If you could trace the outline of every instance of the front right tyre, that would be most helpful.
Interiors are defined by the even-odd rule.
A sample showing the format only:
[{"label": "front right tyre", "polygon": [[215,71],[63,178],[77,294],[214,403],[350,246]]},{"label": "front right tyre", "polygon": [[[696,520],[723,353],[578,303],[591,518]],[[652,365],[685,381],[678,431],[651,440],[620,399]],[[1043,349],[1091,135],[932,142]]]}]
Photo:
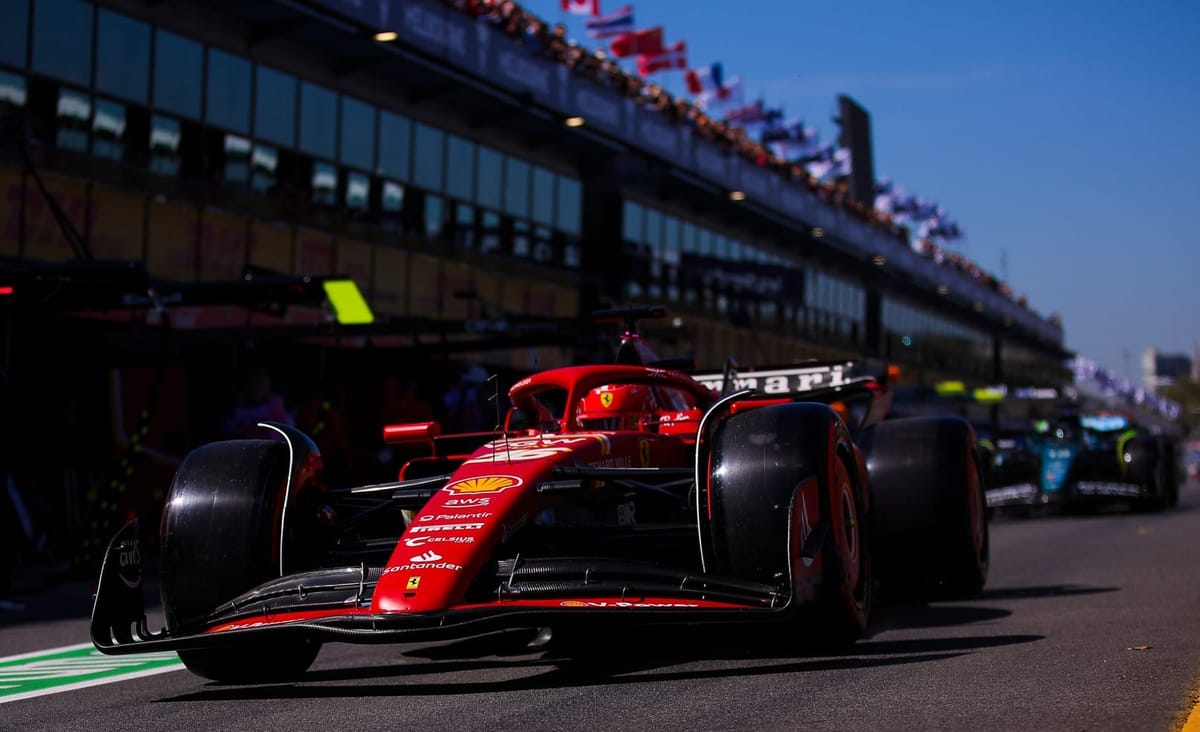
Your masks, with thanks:
[{"label": "front right tyre", "polygon": [[791,599],[787,633],[789,641],[823,650],[842,650],[863,635],[867,627],[872,603],[873,583],[866,493],[846,426],[832,409],[820,403],[792,403],[747,409],[727,417],[715,433],[710,454],[708,497],[713,572],[783,586]]}]

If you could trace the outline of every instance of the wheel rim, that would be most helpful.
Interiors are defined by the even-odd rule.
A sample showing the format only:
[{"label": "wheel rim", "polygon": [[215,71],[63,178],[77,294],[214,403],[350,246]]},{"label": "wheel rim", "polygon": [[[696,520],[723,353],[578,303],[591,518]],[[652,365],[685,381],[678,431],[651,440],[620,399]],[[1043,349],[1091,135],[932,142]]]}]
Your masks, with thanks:
[{"label": "wheel rim", "polygon": [[838,546],[846,572],[845,588],[854,595],[858,587],[861,572],[860,549],[861,545],[859,521],[857,515],[856,499],[846,466],[841,459],[834,460],[833,477],[836,488],[833,510],[834,528],[839,539]]},{"label": "wheel rim", "polygon": [[969,466],[968,494],[967,499],[972,541],[977,558],[982,558],[985,542],[985,512],[983,504],[981,485],[978,466],[971,455],[968,460]]}]

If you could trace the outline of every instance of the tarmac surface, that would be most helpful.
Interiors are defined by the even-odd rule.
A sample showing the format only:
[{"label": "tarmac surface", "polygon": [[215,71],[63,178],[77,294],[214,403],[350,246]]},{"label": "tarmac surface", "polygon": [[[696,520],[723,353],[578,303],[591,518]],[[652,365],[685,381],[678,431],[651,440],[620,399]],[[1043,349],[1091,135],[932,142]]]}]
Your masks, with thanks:
[{"label": "tarmac surface", "polygon": [[[532,730],[607,728],[738,730],[1010,730],[1180,729],[1197,699],[1200,655],[1200,486],[1184,486],[1180,508],[1157,514],[1107,510],[1081,516],[993,520],[991,573],[985,592],[970,601],[884,607],[870,636],[843,655],[794,657],[760,645],[749,645],[721,628],[649,635],[629,633],[608,640],[608,652],[589,662],[566,662],[526,648],[527,634],[438,644],[383,646],[327,645],[309,674],[298,683],[252,686],[213,684],[181,670],[5,703],[0,698],[0,728],[7,730],[319,729]],[[0,614],[0,657],[86,642],[92,580],[29,584],[25,577],[25,611]]]}]

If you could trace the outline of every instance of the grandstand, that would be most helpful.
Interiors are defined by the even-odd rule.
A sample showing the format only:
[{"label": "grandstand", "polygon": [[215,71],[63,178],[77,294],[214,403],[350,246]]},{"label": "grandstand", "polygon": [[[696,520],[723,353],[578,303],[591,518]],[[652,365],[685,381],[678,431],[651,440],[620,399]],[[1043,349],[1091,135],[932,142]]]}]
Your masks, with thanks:
[{"label": "grandstand", "polygon": [[[141,260],[155,277],[198,282],[239,277],[249,269],[296,275],[346,274],[357,282],[381,320],[461,321],[500,314],[579,318],[601,303],[665,303],[674,316],[668,348],[710,366],[735,353],[744,362],[781,362],[816,356],[883,355],[905,366],[906,378],[1049,384],[1068,380],[1061,326],[1014,300],[1004,287],[953,258],[938,260],[913,250],[899,230],[841,187],[819,186],[743,136],[543,29],[528,43],[530,16],[496,18],[485,3],[312,1],[88,2],[81,0],[10,0],[4,3],[0,57],[0,107],[28,120],[30,169],[21,162],[12,127],[0,156],[0,257],[54,262],[80,256],[37,191],[36,171],[97,259]],[[490,363],[523,370],[577,359],[575,343],[476,354]]]}]

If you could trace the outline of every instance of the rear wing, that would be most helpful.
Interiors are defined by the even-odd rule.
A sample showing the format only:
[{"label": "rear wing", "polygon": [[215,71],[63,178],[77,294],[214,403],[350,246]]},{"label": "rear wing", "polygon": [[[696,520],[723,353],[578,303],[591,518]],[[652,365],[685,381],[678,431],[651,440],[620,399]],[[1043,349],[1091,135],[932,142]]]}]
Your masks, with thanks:
[{"label": "rear wing", "polygon": [[739,370],[732,361],[727,362],[724,372],[699,372],[689,374],[693,379],[723,395],[750,388],[764,395],[779,396],[790,396],[844,389],[856,385],[866,386],[870,384],[887,385],[888,367],[884,361],[863,360],[859,361],[840,361],[810,362],[802,365],[771,367],[749,370]]}]

